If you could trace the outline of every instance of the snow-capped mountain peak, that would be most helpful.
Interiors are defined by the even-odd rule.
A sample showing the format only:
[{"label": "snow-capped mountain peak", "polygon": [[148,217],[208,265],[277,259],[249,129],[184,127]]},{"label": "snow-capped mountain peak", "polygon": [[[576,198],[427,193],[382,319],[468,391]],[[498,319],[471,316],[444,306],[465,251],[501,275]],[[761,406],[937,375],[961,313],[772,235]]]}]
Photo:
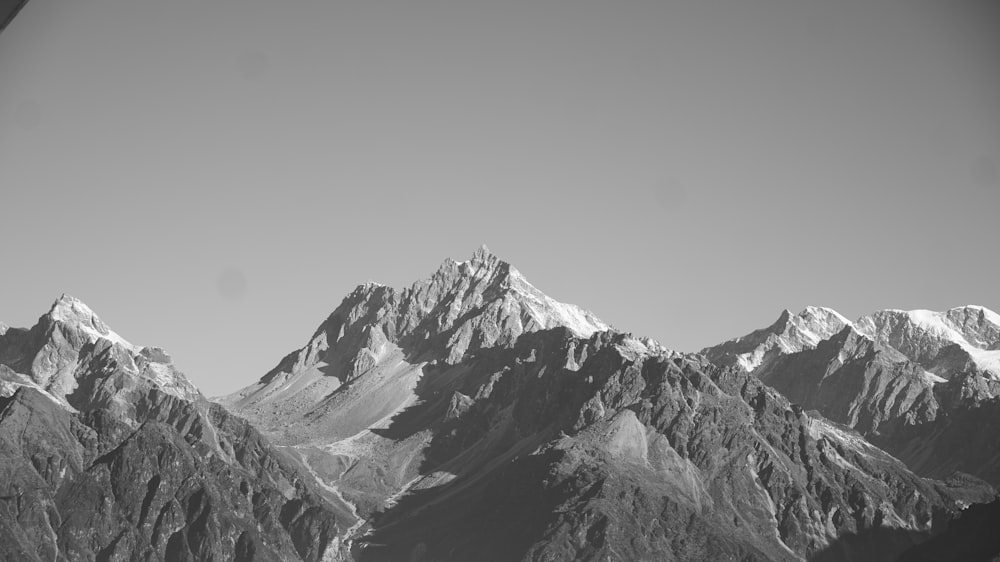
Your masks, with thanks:
[{"label": "snow-capped mountain peak", "polygon": [[799,316],[817,319],[824,319],[828,321],[839,322],[845,325],[850,325],[852,322],[834,309],[827,307],[807,306],[799,315]]},{"label": "snow-capped mountain peak", "polygon": [[[519,270],[493,253],[484,244],[466,261],[445,260],[432,277],[415,283],[409,288],[394,292],[409,317],[438,316],[433,322],[423,318],[411,325],[419,331],[431,326],[438,332],[456,328],[455,323],[479,322],[475,318],[489,316],[488,311],[497,307],[496,321],[486,321],[502,331],[511,330],[514,338],[522,332],[564,326],[583,338],[597,331],[607,330],[611,327],[591,313],[575,305],[559,302],[534,287]],[[407,329],[408,323],[401,327]]]},{"label": "snow-capped mountain peak", "polygon": [[853,322],[831,308],[810,306],[796,315],[786,309],[773,325],[701,351],[713,361],[741,366],[749,371],[755,371],[771,358],[814,348],[847,326],[875,342],[878,348],[897,361],[913,361],[936,376],[968,369],[976,369],[990,373],[994,378],[1000,378],[1000,315],[982,306],[969,305],[940,312],[922,309],[907,310],[887,309],[864,316]]},{"label": "snow-capped mountain peak", "polygon": [[[344,397],[334,391],[347,383],[360,387],[378,380],[393,387],[401,405],[411,398],[422,364],[433,362],[443,365],[456,365],[483,349],[511,347],[523,334],[561,327],[581,338],[611,328],[593,314],[579,307],[554,300],[529,283],[521,272],[482,246],[466,261],[445,260],[434,274],[403,289],[370,286],[360,287],[350,294],[319,327],[307,345],[289,355],[257,383],[219,400],[251,416],[270,420],[291,403],[303,416],[314,409],[326,409],[325,401]],[[362,418],[355,416],[350,423],[337,421],[340,432]],[[329,429],[309,427],[301,433],[324,433]],[[378,420],[365,420],[365,427]]]},{"label": "snow-capped mountain peak", "polygon": [[94,341],[102,338],[118,344],[132,351],[139,351],[136,347],[113,331],[99,318],[96,313],[82,301],[67,294],[63,294],[54,302],[46,316],[52,322],[57,322],[73,326]]},{"label": "snow-capped mountain peak", "polygon": [[894,349],[913,361],[933,372],[962,370],[964,365],[988,372],[995,378],[1000,377],[1000,315],[982,306],[963,306],[939,312],[922,309],[908,310],[888,309],[863,317],[856,322],[857,329],[874,340],[881,346]]},{"label": "snow-capped mountain peak", "polygon": [[775,323],[770,326],[701,351],[705,355],[711,360],[740,366],[751,373],[771,359],[780,355],[814,348],[821,342],[853,324],[834,309],[825,307],[809,306],[797,314],[793,314],[790,310],[784,310]]},{"label": "snow-capped mountain peak", "polygon": [[530,284],[517,269],[510,267],[510,287],[513,292],[520,297],[527,307],[530,315],[544,328],[563,326],[569,329],[576,335],[580,337],[588,337],[596,332],[612,328],[587,310],[571,304],[562,303],[548,296]]},{"label": "snow-capped mountain peak", "polygon": [[31,386],[72,411],[74,401],[81,405],[89,399],[78,390],[97,384],[95,377],[113,376],[118,378],[115,388],[121,393],[133,388],[148,389],[152,384],[167,393],[189,400],[196,400],[201,395],[185,376],[174,368],[170,358],[162,349],[133,345],[108,327],[91,308],[79,299],[63,293],[31,329],[7,329],[0,336],[0,394],[9,394],[21,386]]},{"label": "snow-capped mountain peak", "polygon": [[802,312],[790,318],[789,340],[787,342],[791,348],[815,347],[818,343],[841,331],[844,327],[853,325],[851,321],[833,309],[825,307],[807,306]]}]

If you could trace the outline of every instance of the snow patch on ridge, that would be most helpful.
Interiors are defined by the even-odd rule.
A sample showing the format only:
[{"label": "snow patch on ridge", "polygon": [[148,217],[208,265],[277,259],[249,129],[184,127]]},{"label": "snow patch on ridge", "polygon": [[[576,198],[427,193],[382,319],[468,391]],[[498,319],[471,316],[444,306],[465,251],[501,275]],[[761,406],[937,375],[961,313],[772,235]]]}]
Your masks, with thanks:
[{"label": "snow patch on ridge", "polygon": [[815,440],[823,437],[833,441],[841,443],[861,455],[870,458],[881,451],[859,434],[842,429],[825,419],[819,418],[810,418],[808,428],[811,435]]},{"label": "snow patch on ridge", "polygon": [[969,355],[973,363],[981,369],[990,373],[996,378],[1000,378],[1000,350],[991,350],[983,348],[996,342],[982,342],[977,332],[968,333],[963,331],[963,327],[948,317],[948,313],[972,309],[981,312],[986,321],[1000,328],[1000,316],[984,307],[972,305],[963,307],[957,307],[945,312],[939,312],[923,309],[906,310],[889,309],[861,318],[856,323],[859,331],[868,337],[892,345],[894,344],[885,340],[891,337],[889,331],[894,329],[893,318],[899,319],[911,326],[926,337],[930,337],[945,343],[952,343],[957,345]]},{"label": "snow patch on ridge", "polygon": [[533,318],[546,329],[558,326],[564,326],[571,330],[576,336],[586,338],[596,332],[609,330],[611,327],[598,319],[591,313],[577,306],[563,303],[549,297],[530,284],[519,271],[511,266],[510,273],[512,284],[512,289],[524,298]]},{"label": "snow patch on ridge", "polygon": [[973,362],[982,369],[990,372],[996,378],[1000,378],[1000,350],[989,351],[971,347],[965,349],[972,358]]},{"label": "snow patch on ridge", "polygon": [[948,380],[928,371],[922,369],[921,374],[924,379],[933,385],[939,384],[947,381]]},{"label": "snow patch on ridge", "polygon": [[788,354],[814,348],[821,342],[840,332],[846,326],[854,326],[844,316],[832,309],[824,307],[809,306],[796,315],[786,309],[776,323],[771,326],[702,351],[711,355],[720,355],[729,356],[731,360],[748,372],[753,372],[774,356],[780,354]]}]

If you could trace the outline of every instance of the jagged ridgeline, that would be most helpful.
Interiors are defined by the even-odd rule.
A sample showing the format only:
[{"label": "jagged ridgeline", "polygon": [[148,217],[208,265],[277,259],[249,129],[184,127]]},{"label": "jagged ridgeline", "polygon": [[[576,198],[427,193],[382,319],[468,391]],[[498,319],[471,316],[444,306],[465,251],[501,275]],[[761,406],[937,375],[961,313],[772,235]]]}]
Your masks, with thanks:
[{"label": "jagged ridgeline", "polygon": [[[793,354],[823,350],[853,325],[899,359],[911,350],[896,340],[892,322],[852,323],[827,308],[785,315],[774,326],[700,354],[676,353],[651,340],[616,331],[587,310],[552,300],[484,246],[465,262],[446,261],[431,277],[401,290],[370,283],[358,287],[326,318],[302,348],[289,354],[255,384],[211,404],[176,371],[163,350],[133,346],[113,332],[79,301],[64,297],[30,330],[0,328],[0,514],[0,555],[9,559],[207,560],[891,560],[935,535],[940,550],[962,534],[961,521],[982,521],[969,513],[942,534],[967,505],[992,501],[995,491],[986,481],[947,469],[948,459],[919,474],[875,445],[871,426],[908,428],[902,414],[839,416],[806,411],[818,405],[767,386],[792,375],[768,375]],[[933,390],[970,376],[952,372],[959,363],[988,378],[991,332],[964,315],[965,343],[920,355],[912,372]],[[984,387],[971,382],[955,391],[958,401]],[[921,412],[917,398],[904,403]],[[850,347],[863,355],[864,341]]]},{"label": "jagged ridgeline", "polygon": [[738,365],[804,407],[817,410],[828,418],[854,428],[872,442],[904,461],[914,472],[939,479],[959,471],[978,476],[1000,486],[1000,404],[1000,315],[980,306],[963,306],[943,312],[883,310],[851,322],[832,310],[812,307],[795,316],[786,311],[773,326],[702,351],[718,365]]}]

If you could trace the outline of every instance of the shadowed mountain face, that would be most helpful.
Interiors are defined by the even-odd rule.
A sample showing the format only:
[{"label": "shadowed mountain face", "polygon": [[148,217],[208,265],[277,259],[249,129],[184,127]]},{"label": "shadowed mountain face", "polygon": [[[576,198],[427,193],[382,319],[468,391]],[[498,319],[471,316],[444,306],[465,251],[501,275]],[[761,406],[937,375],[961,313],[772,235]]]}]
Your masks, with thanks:
[{"label": "shadowed mountain face", "polygon": [[[981,307],[965,306],[944,312],[888,310],[869,315],[848,326],[815,318],[816,332],[835,332],[820,342],[800,346],[766,347],[767,338],[788,338],[779,323],[751,335],[702,351],[718,365],[740,364],[790,400],[858,430],[873,443],[896,456],[921,475],[942,478],[958,470],[982,477],[995,485],[1000,484],[1000,443],[995,438],[1000,420],[1000,381],[998,367],[1000,343],[1000,315]],[[767,359],[754,364],[740,363],[740,357],[755,353]],[[745,350],[738,343],[750,341]]]},{"label": "shadowed mountain face", "polygon": [[[682,356],[651,341],[615,332],[587,311],[546,298],[509,265],[482,248],[467,262],[448,261],[430,278],[402,291],[371,284],[358,287],[321,325],[305,347],[289,355],[257,383],[219,401],[251,421],[333,491],[352,503],[365,522],[349,530],[353,555],[362,560],[513,560],[520,559],[797,560],[821,555],[831,559],[884,559],[929,536],[964,504],[992,499],[993,489],[976,479],[925,480],[848,429],[807,414],[736,365],[718,366],[698,356]],[[790,318],[783,323],[795,327],[793,337],[769,344],[776,349],[813,347],[838,329],[820,332]]]},{"label": "shadowed mountain face", "polygon": [[990,562],[1000,558],[1000,536],[997,532],[1000,527],[1000,499],[987,504],[970,506],[961,516],[949,524],[947,531],[926,542],[907,550],[899,557],[899,562]]},{"label": "shadowed mountain face", "polygon": [[348,508],[295,468],[295,463],[273,449],[249,424],[204,399],[171,364],[163,350],[133,346],[110,330],[81,302],[65,296],[30,330],[7,328],[0,330],[0,493],[0,560],[319,560],[339,550],[338,535],[354,521]]}]

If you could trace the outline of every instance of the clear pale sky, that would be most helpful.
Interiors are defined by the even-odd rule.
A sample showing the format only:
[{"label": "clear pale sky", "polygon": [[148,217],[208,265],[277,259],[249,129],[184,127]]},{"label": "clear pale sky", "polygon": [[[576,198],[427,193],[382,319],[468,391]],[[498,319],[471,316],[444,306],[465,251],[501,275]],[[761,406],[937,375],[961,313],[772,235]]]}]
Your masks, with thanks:
[{"label": "clear pale sky", "polygon": [[446,257],[465,259],[483,242],[553,298],[582,305],[621,329],[653,337],[675,350],[692,351],[771,323],[783,309],[825,304],[852,318],[880,308],[944,308],[977,303],[1000,311],[1000,5],[990,0],[902,0],[494,1],[32,0],[0,37],[0,321],[29,327],[63,291],[86,301],[113,328],[133,343],[166,347],[182,370],[208,395],[228,393],[255,380],[307,338],[355,285],[370,280],[401,287],[432,273]]}]

